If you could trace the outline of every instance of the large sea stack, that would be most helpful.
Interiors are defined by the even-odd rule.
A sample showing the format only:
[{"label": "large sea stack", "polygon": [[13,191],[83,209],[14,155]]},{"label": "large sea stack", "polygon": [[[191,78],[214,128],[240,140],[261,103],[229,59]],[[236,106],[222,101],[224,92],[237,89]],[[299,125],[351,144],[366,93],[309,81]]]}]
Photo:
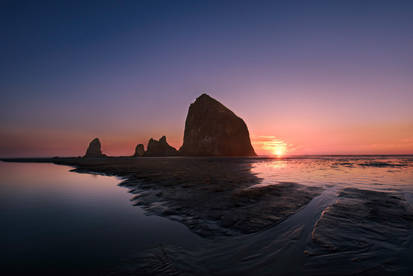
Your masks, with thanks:
[{"label": "large sea stack", "polygon": [[255,156],[256,154],[251,144],[248,129],[244,121],[219,102],[206,94],[203,94],[197,98],[195,102],[190,105],[185,125],[184,138],[183,144],[180,150],[180,154],[188,156]]},{"label": "large sea stack", "polygon": [[165,136],[162,136],[158,141],[152,138],[148,141],[147,151],[145,152],[145,156],[174,156],[178,154],[177,150],[168,144]]},{"label": "large sea stack", "polygon": [[84,157],[87,158],[96,158],[105,157],[101,150],[101,144],[98,138],[95,138],[90,142],[85,155]]}]

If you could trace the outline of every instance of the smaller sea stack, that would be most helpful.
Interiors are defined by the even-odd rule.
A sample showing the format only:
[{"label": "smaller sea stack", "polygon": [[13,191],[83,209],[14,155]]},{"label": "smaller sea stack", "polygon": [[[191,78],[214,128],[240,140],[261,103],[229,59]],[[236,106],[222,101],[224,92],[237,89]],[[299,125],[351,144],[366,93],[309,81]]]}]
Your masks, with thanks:
[{"label": "smaller sea stack", "polygon": [[168,144],[166,140],[166,136],[162,136],[158,141],[152,138],[148,141],[147,151],[145,152],[145,156],[174,156],[178,153],[176,149]]},{"label": "smaller sea stack", "polygon": [[98,138],[95,138],[90,142],[85,155],[84,154],[84,158],[96,158],[105,157],[101,150],[101,144]]},{"label": "smaller sea stack", "polygon": [[142,144],[138,144],[135,149],[135,152],[133,156],[135,157],[139,157],[144,156],[145,152],[144,149],[144,145]]}]

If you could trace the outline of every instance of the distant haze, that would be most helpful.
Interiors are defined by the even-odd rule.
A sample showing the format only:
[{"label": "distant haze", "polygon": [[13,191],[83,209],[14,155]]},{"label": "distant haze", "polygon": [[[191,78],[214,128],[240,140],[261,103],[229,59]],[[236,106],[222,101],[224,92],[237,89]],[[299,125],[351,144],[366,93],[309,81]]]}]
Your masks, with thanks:
[{"label": "distant haze", "polygon": [[413,154],[413,1],[384,1],[248,1],[90,1],[3,1],[0,5],[0,156],[61,156],[82,155],[91,139],[99,136],[104,152],[110,155],[132,155],[137,142],[146,144],[150,137],[159,138],[165,134],[169,143],[179,149],[182,143],[185,119],[189,105],[204,91],[232,110],[247,123],[257,154]]}]

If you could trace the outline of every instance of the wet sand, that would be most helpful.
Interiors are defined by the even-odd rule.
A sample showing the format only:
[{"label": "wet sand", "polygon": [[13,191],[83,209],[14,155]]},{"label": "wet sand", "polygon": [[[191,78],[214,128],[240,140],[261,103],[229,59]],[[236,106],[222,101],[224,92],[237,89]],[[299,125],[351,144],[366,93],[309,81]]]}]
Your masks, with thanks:
[{"label": "wet sand", "polygon": [[211,238],[223,236],[232,236],[257,232],[277,224],[294,213],[322,191],[322,188],[305,186],[292,182],[281,182],[276,185],[262,187],[257,186],[263,180],[251,171],[253,158],[187,158],[181,157],[159,158],[147,158],[107,158],[85,159],[80,158],[66,159],[53,159],[53,163],[75,166],[74,171],[80,173],[99,173],[109,175],[121,176],[126,178],[120,185],[128,188],[133,195],[131,200],[135,205],[139,205],[150,214],[168,217],[184,224],[194,232],[204,237]]},{"label": "wet sand", "polygon": [[[81,173],[98,173],[121,176],[125,179],[120,185],[127,187],[132,194],[131,203],[140,206],[148,213],[166,217],[182,223],[195,233],[205,238],[205,245],[200,249],[193,251],[166,245],[138,254],[113,271],[112,275],[275,275],[307,275],[411,275],[413,266],[411,260],[413,245],[412,239],[413,219],[412,203],[413,195],[413,180],[410,176],[413,162],[412,157],[386,160],[359,157],[315,159],[295,171],[302,175],[306,170],[327,180],[308,181],[311,185],[297,181],[283,181],[283,177],[291,175],[257,173],[257,169],[273,161],[259,158],[176,158],[112,158],[91,160],[81,159],[52,159],[54,163],[75,166],[74,171]],[[404,177],[402,184],[383,184],[379,179],[390,176]],[[363,183],[349,185],[347,181],[365,179],[367,184]],[[287,161],[292,164],[297,160]]]}]

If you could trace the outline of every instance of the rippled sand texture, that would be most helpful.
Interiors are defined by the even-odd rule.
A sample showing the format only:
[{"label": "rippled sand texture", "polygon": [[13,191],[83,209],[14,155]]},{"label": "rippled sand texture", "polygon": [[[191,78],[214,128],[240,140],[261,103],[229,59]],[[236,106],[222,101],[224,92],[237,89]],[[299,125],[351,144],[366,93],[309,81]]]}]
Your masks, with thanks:
[{"label": "rippled sand texture", "polygon": [[328,276],[328,270],[335,271],[345,275],[356,272],[381,273],[399,273],[406,272],[407,267],[399,267],[399,259],[403,249],[407,247],[412,234],[413,212],[401,193],[369,191],[352,188],[347,188],[340,192],[336,202],[324,210],[320,218],[315,225],[312,234],[312,242],[308,247],[306,253],[312,256],[307,265],[309,271],[316,275],[324,274]]},{"label": "rippled sand texture", "polygon": [[[193,251],[180,248],[164,246],[145,253],[134,262],[138,264],[133,271],[152,275],[161,273],[173,275],[369,275],[411,275],[413,271],[412,259],[413,253],[412,239],[413,223],[412,199],[413,191],[413,163],[411,157],[395,158],[341,158],[330,158],[271,160],[250,160],[252,173],[261,180],[246,189],[242,189],[242,193],[249,193],[252,198],[256,189],[266,195],[277,190],[265,191],[271,187],[278,187],[287,194],[288,200],[278,201],[290,208],[287,202],[294,201],[294,197],[303,186],[317,193],[311,194],[314,198],[286,219],[275,221],[268,227],[226,238],[219,237],[211,240],[202,249]],[[262,209],[270,211],[264,217],[271,213],[271,209]],[[243,206],[239,208],[250,208]],[[242,217],[239,221],[243,223]]]},{"label": "rippled sand texture", "polygon": [[133,196],[132,200],[133,204],[141,206],[150,214],[165,216],[183,223],[196,233],[203,237],[212,238],[245,234],[257,232],[272,226],[278,223],[294,213],[322,191],[322,188],[304,185],[293,182],[280,182],[276,185],[258,186],[264,180],[251,171],[255,161],[248,159],[229,158],[225,159],[195,158],[180,158],[150,159],[146,158],[129,162],[123,162],[100,165],[94,164],[83,165],[76,171],[91,170],[101,172],[125,175],[126,179],[121,185],[129,188]]}]

